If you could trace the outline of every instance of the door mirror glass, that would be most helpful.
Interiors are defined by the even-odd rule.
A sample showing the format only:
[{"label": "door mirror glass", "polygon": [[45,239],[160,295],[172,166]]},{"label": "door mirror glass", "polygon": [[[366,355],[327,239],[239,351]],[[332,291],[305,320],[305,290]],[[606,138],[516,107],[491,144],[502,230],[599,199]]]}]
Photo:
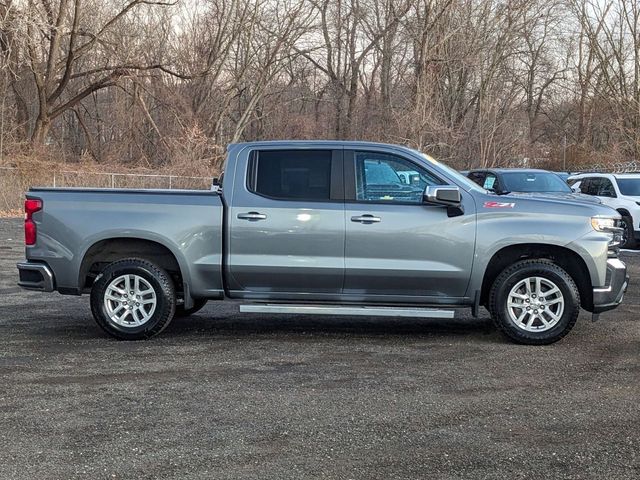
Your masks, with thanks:
[{"label": "door mirror glass", "polygon": [[446,185],[442,186],[427,186],[424,192],[423,201],[426,203],[449,206],[460,206],[462,199],[459,187],[450,185]]}]

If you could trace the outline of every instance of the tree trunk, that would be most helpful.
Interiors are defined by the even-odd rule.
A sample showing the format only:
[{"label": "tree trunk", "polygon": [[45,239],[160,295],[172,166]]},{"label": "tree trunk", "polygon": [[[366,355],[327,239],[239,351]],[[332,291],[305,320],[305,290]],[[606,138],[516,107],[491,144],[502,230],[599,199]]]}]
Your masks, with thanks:
[{"label": "tree trunk", "polygon": [[51,123],[48,116],[45,112],[41,112],[37,119],[35,125],[31,138],[31,142],[33,146],[40,146],[44,145],[49,132]]},{"label": "tree trunk", "polygon": [[30,124],[29,119],[29,112],[27,104],[25,100],[19,92],[15,80],[12,83],[12,90],[13,90],[16,108],[15,114],[16,124],[20,133],[20,137],[26,141],[29,137]]}]

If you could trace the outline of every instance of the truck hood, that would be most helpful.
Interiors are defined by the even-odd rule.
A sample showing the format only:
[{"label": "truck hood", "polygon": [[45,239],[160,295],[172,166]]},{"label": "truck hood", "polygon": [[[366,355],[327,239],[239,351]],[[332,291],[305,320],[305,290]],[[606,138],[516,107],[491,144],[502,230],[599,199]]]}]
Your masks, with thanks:
[{"label": "truck hood", "polygon": [[479,213],[517,214],[522,213],[534,214],[542,216],[565,215],[575,215],[588,217],[599,215],[604,216],[619,217],[618,212],[612,208],[599,202],[587,201],[580,199],[574,199],[566,195],[562,195],[516,194],[501,195],[485,194],[478,205]]},{"label": "truck hood", "polygon": [[518,197],[539,198],[548,198],[590,203],[595,204],[602,204],[602,201],[597,197],[580,193],[573,192],[569,193],[559,192],[512,192],[502,197],[509,197],[514,196]]}]

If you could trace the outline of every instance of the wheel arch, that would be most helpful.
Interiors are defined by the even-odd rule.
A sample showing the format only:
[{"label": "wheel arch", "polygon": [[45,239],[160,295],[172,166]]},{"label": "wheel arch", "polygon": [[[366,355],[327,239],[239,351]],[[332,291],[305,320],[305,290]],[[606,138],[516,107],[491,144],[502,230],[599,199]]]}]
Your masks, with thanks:
[{"label": "wheel arch", "polygon": [[481,305],[487,305],[490,289],[498,275],[506,268],[516,262],[522,260],[539,258],[551,260],[566,271],[572,278],[578,288],[582,307],[589,311],[593,309],[593,293],[590,274],[587,265],[581,256],[575,251],[565,247],[556,245],[531,243],[527,244],[519,244],[507,246],[495,252],[487,264],[484,274],[481,289],[480,301]]},{"label": "wheel arch", "polygon": [[109,263],[126,258],[141,258],[152,262],[165,270],[180,282],[181,288],[176,285],[176,291],[184,291],[185,297],[188,293],[188,271],[184,260],[181,255],[172,248],[161,241],[137,236],[114,236],[94,241],[84,250],[78,271],[78,284],[81,289],[90,287],[96,275],[106,267]]}]

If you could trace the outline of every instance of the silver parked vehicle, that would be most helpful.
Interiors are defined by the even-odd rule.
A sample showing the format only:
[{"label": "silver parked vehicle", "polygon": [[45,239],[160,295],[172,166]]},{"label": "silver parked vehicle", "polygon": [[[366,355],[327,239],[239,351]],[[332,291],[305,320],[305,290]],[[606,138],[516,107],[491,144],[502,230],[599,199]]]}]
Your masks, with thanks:
[{"label": "silver parked vehicle", "polygon": [[571,331],[581,307],[595,315],[618,306],[628,283],[625,264],[617,258],[620,215],[609,207],[557,198],[498,197],[428,156],[406,147],[362,142],[314,141],[280,141],[230,144],[221,187],[208,192],[194,191],[32,188],[27,194],[25,227],[26,261],[18,265],[22,288],[76,295],[89,292],[94,319],[107,333],[121,339],[145,339],[161,332],[175,316],[192,314],[210,300],[242,299],[240,310],[248,312],[453,318],[456,307],[470,307],[476,316],[481,305],[487,307],[498,328],[517,343],[549,344]]}]

